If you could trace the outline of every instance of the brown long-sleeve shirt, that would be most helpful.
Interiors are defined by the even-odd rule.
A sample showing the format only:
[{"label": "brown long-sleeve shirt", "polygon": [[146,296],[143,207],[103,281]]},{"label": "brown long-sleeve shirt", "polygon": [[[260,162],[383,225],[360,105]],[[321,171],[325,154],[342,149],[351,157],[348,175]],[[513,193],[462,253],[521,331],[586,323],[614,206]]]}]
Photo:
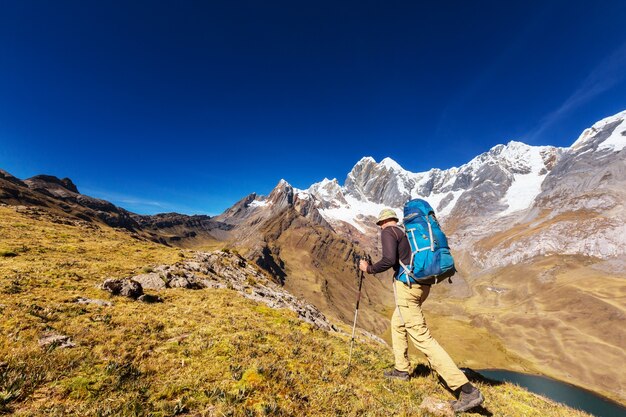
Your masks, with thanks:
[{"label": "brown long-sleeve shirt", "polygon": [[394,272],[396,276],[400,268],[400,261],[406,265],[409,264],[411,256],[411,248],[404,230],[396,226],[389,226],[381,231],[382,257],[378,262],[368,266],[367,273],[374,274],[383,272],[393,267]]}]

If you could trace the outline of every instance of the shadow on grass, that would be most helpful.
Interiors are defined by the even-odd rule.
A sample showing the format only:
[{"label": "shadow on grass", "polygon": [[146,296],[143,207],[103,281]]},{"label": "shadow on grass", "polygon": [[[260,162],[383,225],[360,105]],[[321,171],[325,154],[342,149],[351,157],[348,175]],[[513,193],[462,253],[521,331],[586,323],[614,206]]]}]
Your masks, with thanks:
[{"label": "shadow on grass", "polygon": [[[461,370],[471,382],[489,386],[498,386],[504,384],[504,382],[491,379],[487,378],[475,371],[469,368],[460,368]],[[410,375],[414,378],[426,377],[434,373],[428,365],[422,364],[418,364]],[[445,386],[446,386],[445,382],[439,377],[440,382]]]},{"label": "shadow on grass", "polygon": [[426,377],[430,375],[431,373],[431,369],[427,366],[424,364],[418,364],[414,369],[412,373],[411,372],[411,377],[414,378]]},{"label": "shadow on grass", "polygon": [[481,383],[481,384],[489,386],[499,386],[504,384],[504,382],[495,380],[488,378],[473,370],[469,368],[461,368],[461,370],[471,382]]},{"label": "shadow on grass", "polygon": [[476,407],[467,411],[466,413],[472,413],[479,414],[483,416],[490,417],[494,416],[494,414],[487,409],[482,406],[477,406],[479,407]]}]

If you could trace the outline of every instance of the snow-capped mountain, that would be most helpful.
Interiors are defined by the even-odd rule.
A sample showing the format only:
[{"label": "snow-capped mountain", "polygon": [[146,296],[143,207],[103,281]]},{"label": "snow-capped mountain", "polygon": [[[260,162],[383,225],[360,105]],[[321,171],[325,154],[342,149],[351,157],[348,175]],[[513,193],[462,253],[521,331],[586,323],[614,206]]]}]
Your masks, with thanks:
[{"label": "snow-capped mountain", "polygon": [[388,157],[377,164],[372,158],[363,158],[350,172],[345,182],[344,193],[363,203],[371,203],[398,208],[411,198],[424,198],[435,208],[439,216],[443,218],[451,214],[456,207],[462,206],[466,215],[480,210],[503,215],[528,208],[541,190],[540,185],[560,154],[562,149],[547,146],[541,147],[532,147],[519,142],[511,142],[507,145],[498,145],[458,168],[454,167],[446,170],[434,169],[426,172],[410,173]]},{"label": "snow-capped mountain", "polygon": [[541,192],[535,197],[531,208],[517,221],[521,225],[527,225],[525,233],[512,234],[509,238],[490,248],[482,248],[474,243],[466,247],[483,266],[501,266],[517,263],[536,256],[553,254],[590,256],[604,259],[626,255],[626,151],[626,111],[602,120],[583,132],[575,143],[563,152],[541,184]]},{"label": "snow-capped mountain", "polygon": [[[304,190],[298,190],[282,180],[268,197],[250,195],[228,211],[237,208],[240,217],[266,217],[291,205],[301,214],[317,223],[331,225],[338,233],[352,238],[372,231],[375,218],[382,208],[391,207],[401,216],[403,203],[412,198],[425,198],[435,209],[437,214],[451,233],[459,233],[464,243],[473,242],[522,222],[536,220],[541,213],[549,212],[552,219],[559,213],[598,209],[598,213],[613,209],[623,213],[626,167],[624,163],[626,142],[626,111],[600,121],[584,131],[571,147],[532,146],[516,141],[494,147],[461,166],[443,170],[435,168],[425,172],[410,172],[388,157],[377,163],[372,157],[364,157],[351,169],[342,185],[335,179],[325,179]],[[623,238],[611,238],[611,245],[582,244],[597,249],[582,251],[578,243],[572,251],[595,256],[611,256],[625,252]],[[596,230],[605,230],[596,223],[610,225],[609,236],[624,235],[621,216],[610,215],[608,220],[594,220],[590,236],[597,236]],[[527,256],[559,251],[564,245],[549,243],[550,250],[530,245],[526,248]],[[562,224],[550,233],[563,237]]]},{"label": "snow-capped mountain", "polygon": [[562,149],[547,146],[535,147],[518,142],[511,142],[507,145],[498,145],[461,166],[445,170],[433,169],[425,172],[413,173],[406,170],[390,158],[385,158],[379,164],[372,157],[364,157],[356,164],[348,175],[342,187],[336,179],[323,181],[314,184],[306,190],[299,191],[300,195],[308,194],[315,199],[317,208],[324,219],[335,226],[340,222],[348,223],[362,233],[384,207],[393,207],[401,215],[401,209],[405,202],[412,198],[425,198],[434,208],[442,219],[456,211],[463,215],[484,213],[501,216],[526,209],[531,206],[535,198],[541,191],[541,183],[553,167],[555,162],[562,153]]}]

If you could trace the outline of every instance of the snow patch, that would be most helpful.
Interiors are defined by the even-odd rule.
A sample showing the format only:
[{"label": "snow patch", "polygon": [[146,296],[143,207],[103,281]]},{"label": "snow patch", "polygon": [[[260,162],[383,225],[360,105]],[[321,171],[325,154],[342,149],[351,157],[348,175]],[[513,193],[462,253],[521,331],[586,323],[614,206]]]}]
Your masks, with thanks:
[{"label": "snow patch", "polygon": [[248,206],[251,207],[255,208],[258,207],[265,207],[271,204],[271,203],[266,200],[255,200],[251,202],[250,202]]},{"label": "snow patch", "polygon": [[[608,117],[597,122],[591,127],[584,130],[576,141],[571,145],[571,149],[575,149],[581,146],[595,133],[603,129],[606,125],[622,120],[622,121],[626,119],[626,110],[616,114]],[[624,128],[624,124],[623,122],[612,132],[619,134]],[[607,149],[601,146],[600,145],[599,149]],[[612,144],[610,143],[606,146],[610,146],[612,149]],[[621,145],[623,146],[616,151],[621,150],[625,146]],[[606,143],[608,139],[603,142],[603,144]]]},{"label": "snow patch", "polygon": [[541,175],[540,173],[545,167],[541,153],[540,148],[529,148],[524,157],[531,170],[529,174],[514,174],[513,182],[502,199],[501,202],[509,207],[498,214],[502,216],[518,211],[526,209],[531,206],[536,197],[541,191],[541,185],[547,174],[547,172]]},{"label": "snow patch", "polygon": [[619,152],[626,147],[626,118],[614,129],[611,135],[598,146],[598,150],[609,150],[615,152]]},{"label": "snow patch", "polygon": [[[342,221],[352,225],[363,234],[365,231],[362,222],[358,220],[364,216],[370,216],[377,217],[382,209],[389,208],[389,206],[368,201],[362,201],[357,199],[350,195],[346,195],[345,198],[347,203],[338,207],[318,210],[325,220],[331,223],[334,221]],[[398,216],[401,221],[402,219],[402,208],[393,208]]]},{"label": "snow patch", "polygon": [[507,291],[506,289],[494,287],[489,286],[485,288],[489,291],[494,292],[498,294],[504,293]]},{"label": "snow patch", "polygon": [[[426,197],[418,195],[412,196],[412,198],[420,198],[428,202],[435,211],[438,218],[442,218],[446,216],[451,212],[460,196],[466,190],[458,190],[440,193],[433,193]],[[452,199],[447,205],[440,210],[438,208],[442,200],[446,198],[452,193]]]}]

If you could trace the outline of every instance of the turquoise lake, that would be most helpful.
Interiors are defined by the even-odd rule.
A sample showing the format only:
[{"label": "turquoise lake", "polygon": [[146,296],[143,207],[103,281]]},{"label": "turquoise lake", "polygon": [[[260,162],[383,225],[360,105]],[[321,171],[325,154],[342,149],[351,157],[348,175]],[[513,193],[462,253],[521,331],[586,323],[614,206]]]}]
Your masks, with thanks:
[{"label": "turquoise lake", "polygon": [[542,395],[556,401],[567,405],[573,408],[585,411],[597,417],[626,417],[626,408],[614,402],[585,390],[569,384],[541,376],[524,374],[505,370],[479,370],[478,373],[490,379],[514,383],[527,389],[532,392]]}]

